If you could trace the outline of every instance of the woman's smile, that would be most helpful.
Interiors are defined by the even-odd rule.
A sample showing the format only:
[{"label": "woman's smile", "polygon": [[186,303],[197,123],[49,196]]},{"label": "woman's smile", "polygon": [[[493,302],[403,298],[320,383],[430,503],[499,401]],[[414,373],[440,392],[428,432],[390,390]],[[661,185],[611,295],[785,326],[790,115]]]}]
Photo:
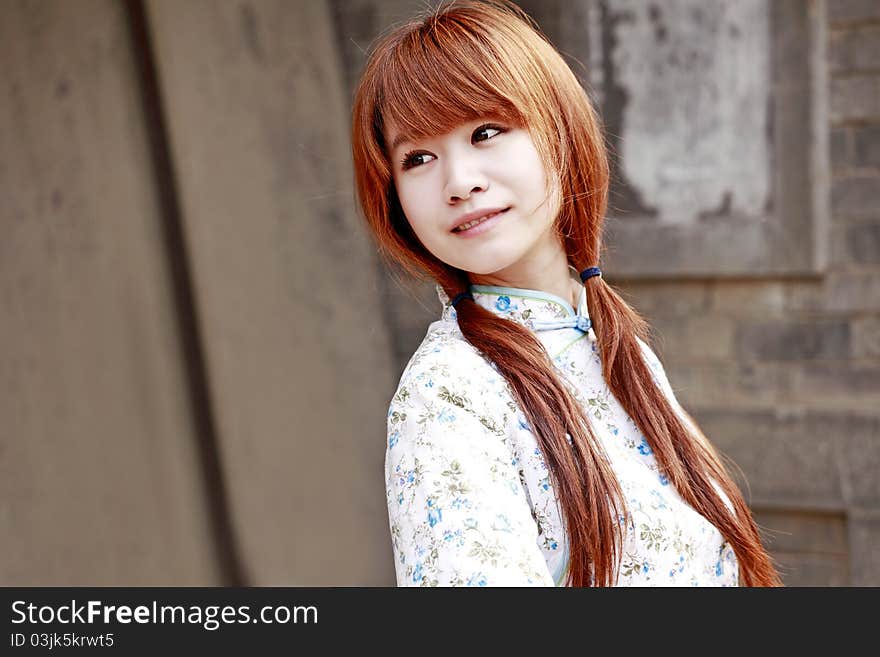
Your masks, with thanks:
[{"label": "woman's smile", "polygon": [[496,224],[500,222],[502,218],[510,208],[502,210],[465,223],[451,231],[460,237],[471,237],[485,232],[492,229]]}]

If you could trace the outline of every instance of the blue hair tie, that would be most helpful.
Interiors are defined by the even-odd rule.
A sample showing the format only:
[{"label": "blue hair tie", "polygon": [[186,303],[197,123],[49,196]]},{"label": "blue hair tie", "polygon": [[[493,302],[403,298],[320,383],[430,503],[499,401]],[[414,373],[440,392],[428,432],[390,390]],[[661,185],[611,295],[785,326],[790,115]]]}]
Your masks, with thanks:
[{"label": "blue hair tie", "polygon": [[455,307],[459,301],[465,298],[470,298],[473,302],[474,298],[469,291],[465,291],[458,294],[454,298],[451,303],[451,306]]},{"label": "blue hair tie", "polygon": [[582,282],[586,282],[587,279],[594,276],[601,276],[601,271],[599,267],[590,267],[581,272],[580,275]]}]

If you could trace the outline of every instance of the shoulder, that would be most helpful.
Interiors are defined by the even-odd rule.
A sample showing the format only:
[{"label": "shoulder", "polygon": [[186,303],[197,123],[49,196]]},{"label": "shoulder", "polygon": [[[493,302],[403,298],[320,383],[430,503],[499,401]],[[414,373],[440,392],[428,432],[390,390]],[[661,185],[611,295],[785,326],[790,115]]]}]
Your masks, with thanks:
[{"label": "shoulder", "polygon": [[636,338],[642,349],[643,356],[646,364],[656,382],[667,396],[674,400],[675,396],[662,363],[652,348],[639,337]]},{"label": "shoulder", "polygon": [[654,372],[662,369],[662,365],[656,354],[647,342],[636,336],[636,339],[640,346],[647,365]]},{"label": "shoulder", "polygon": [[[639,339],[647,364],[660,388],[669,401],[673,409],[678,415],[695,440],[701,443],[720,464],[720,460],[718,452],[701,430],[692,416],[686,411],[678,400],[674,389],[660,360],[654,352],[646,343]],[[729,507],[729,500],[726,501]]]},{"label": "shoulder", "polygon": [[506,383],[497,368],[467,341],[455,325],[448,322],[439,321],[431,324],[424,338],[409,360],[402,373],[398,385],[398,393],[402,388],[413,387],[420,383],[430,388],[444,385],[473,394],[506,387]]},{"label": "shoulder", "polygon": [[424,420],[429,419],[442,423],[457,417],[457,426],[475,422],[493,434],[502,435],[513,402],[509,386],[494,364],[489,361],[456,330],[451,330],[446,322],[434,322],[425,337],[406,365],[390,403],[388,413],[389,431],[405,418],[419,417],[423,419],[421,430],[425,430]]}]

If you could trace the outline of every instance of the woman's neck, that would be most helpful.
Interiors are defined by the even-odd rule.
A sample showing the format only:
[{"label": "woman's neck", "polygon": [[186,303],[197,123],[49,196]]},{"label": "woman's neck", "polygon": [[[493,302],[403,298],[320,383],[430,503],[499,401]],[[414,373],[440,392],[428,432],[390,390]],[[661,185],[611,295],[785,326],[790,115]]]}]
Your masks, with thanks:
[{"label": "woman's neck", "polygon": [[570,267],[561,242],[549,243],[544,242],[541,248],[535,249],[510,266],[490,274],[469,274],[469,281],[474,284],[537,290],[552,294],[568,301],[576,310],[582,285]]}]

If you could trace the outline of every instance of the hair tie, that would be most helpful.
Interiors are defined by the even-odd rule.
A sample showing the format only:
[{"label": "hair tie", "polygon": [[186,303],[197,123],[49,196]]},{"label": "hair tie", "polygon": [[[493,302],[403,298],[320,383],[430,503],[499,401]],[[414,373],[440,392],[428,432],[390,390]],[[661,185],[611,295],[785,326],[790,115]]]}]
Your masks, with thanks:
[{"label": "hair tie", "polygon": [[452,301],[451,304],[452,307],[455,307],[458,302],[465,298],[470,298],[473,302],[474,298],[469,291],[458,293]]},{"label": "hair tie", "polygon": [[580,275],[582,282],[586,282],[587,279],[594,276],[601,276],[601,271],[599,267],[590,267],[581,272]]}]

